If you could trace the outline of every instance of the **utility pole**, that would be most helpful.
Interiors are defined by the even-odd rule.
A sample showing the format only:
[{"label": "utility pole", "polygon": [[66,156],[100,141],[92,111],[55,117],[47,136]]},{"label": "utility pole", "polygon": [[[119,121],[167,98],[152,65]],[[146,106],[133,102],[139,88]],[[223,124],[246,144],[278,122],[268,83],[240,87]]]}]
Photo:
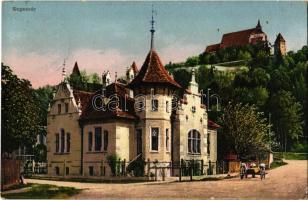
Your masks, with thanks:
[{"label": "utility pole", "polygon": [[269,136],[269,149],[271,152],[271,113],[269,113],[269,128],[268,132]]}]

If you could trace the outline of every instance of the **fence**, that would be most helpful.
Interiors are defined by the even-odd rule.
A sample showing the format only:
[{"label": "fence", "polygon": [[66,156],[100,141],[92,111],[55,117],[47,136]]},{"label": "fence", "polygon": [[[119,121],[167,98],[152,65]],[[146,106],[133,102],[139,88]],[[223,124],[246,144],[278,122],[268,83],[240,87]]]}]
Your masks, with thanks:
[{"label": "fence", "polygon": [[1,190],[5,189],[11,186],[19,183],[20,171],[21,164],[20,160],[6,159],[2,159],[1,168]]}]

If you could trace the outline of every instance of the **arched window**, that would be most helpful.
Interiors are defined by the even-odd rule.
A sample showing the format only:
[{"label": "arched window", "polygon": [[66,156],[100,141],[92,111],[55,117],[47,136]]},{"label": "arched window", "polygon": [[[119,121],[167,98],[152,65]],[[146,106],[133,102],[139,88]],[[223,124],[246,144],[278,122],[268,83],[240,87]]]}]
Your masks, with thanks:
[{"label": "arched window", "polygon": [[194,130],[190,130],[188,134],[188,152],[194,154],[200,154],[201,152],[200,143],[201,145],[201,140],[200,133],[196,130],[192,129]]}]

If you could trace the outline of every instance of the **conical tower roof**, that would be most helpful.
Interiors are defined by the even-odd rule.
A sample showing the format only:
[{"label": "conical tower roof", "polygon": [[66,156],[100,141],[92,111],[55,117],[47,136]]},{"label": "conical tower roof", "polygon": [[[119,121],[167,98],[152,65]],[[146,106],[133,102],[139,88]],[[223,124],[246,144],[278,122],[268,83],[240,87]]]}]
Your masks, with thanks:
[{"label": "conical tower roof", "polygon": [[72,74],[75,74],[80,76],[81,74],[78,66],[77,61],[76,61],[73,68]]},{"label": "conical tower roof", "polygon": [[160,86],[158,85],[176,88],[181,88],[181,86],[170,76],[168,72],[163,65],[157,53],[154,49],[151,49],[146,58],[138,74],[127,87],[132,88],[143,86]]},{"label": "conical tower roof", "polygon": [[285,40],[282,35],[283,34],[279,33],[276,38],[275,43],[279,42],[280,41],[286,42],[285,41]]}]

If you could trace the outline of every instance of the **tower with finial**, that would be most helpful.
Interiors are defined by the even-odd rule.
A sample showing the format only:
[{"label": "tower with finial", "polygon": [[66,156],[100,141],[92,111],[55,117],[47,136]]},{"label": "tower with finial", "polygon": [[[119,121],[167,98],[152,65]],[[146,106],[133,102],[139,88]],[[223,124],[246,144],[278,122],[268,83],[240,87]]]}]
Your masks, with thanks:
[{"label": "tower with finial", "polygon": [[[155,33],[154,24],[154,10],[152,6],[151,30],[150,28],[151,36],[151,48],[143,64],[138,73],[131,82],[126,86],[130,89],[134,91],[135,107],[134,107],[136,114],[140,120],[136,126],[139,131],[141,131],[142,137],[142,144],[146,144],[144,148],[137,151],[135,155],[142,153],[142,159],[158,160],[165,162],[170,162],[171,158],[170,150],[171,152],[171,120],[172,94],[181,87],[169,74],[162,63],[158,54],[154,48],[154,31]],[[164,139],[168,137],[168,140]],[[165,144],[167,145],[160,145]]]},{"label": "tower with finial", "polygon": [[64,60],[62,70],[62,81],[65,82],[66,80],[66,73],[65,62],[65,58]]},{"label": "tower with finial", "polygon": [[152,11],[151,26],[151,31],[150,29],[151,35],[151,43],[150,48],[153,49],[154,47],[154,35],[155,31],[154,26],[155,22],[154,18],[155,10],[154,12],[154,7],[152,4]]},{"label": "tower with finial", "polygon": [[286,53],[286,42],[281,33],[279,33],[276,38],[274,45],[274,53],[276,56],[281,55],[285,55]]}]

